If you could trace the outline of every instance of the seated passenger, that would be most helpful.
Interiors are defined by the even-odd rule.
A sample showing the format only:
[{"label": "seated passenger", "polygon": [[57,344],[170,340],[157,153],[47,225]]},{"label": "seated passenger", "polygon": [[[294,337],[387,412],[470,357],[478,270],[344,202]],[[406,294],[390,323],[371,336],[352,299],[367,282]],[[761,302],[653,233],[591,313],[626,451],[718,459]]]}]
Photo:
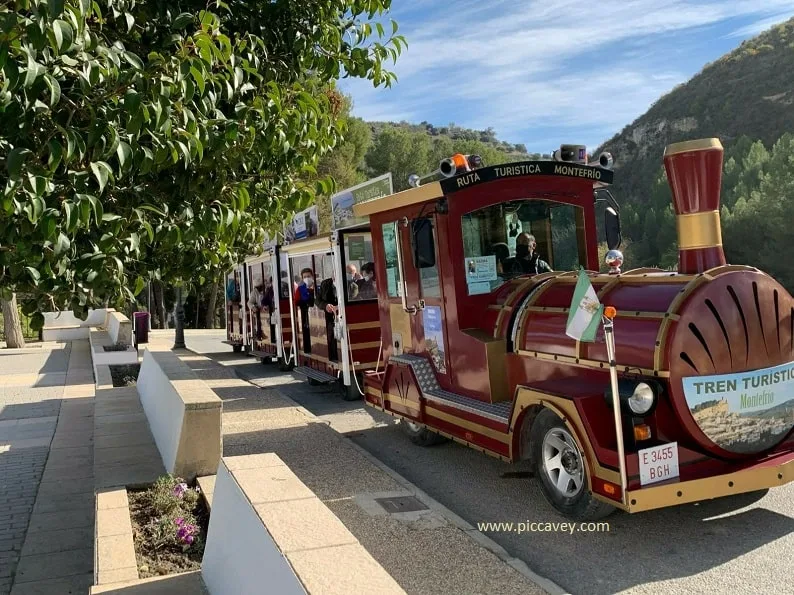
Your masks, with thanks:
[{"label": "seated passenger", "polygon": [[533,235],[526,233],[522,233],[517,237],[516,250],[516,256],[507,262],[505,268],[505,272],[516,274],[537,274],[549,272],[553,272],[550,266],[542,259],[536,251],[537,243]]},{"label": "seated passenger", "polygon": [[357,282],[359,291],[358,295],[358,299],[364,300],[377,298],[377,292],[375,278],[374,263],[368,261],[362,268],[363,279]]},{"label": "seated passenger", "polygon": [[501,276],[505,271],[505,263],[510,257],[508,244],[503,243],[497,243],[492,245],[490,254],[496,255],[496,266],[497,274]]}]

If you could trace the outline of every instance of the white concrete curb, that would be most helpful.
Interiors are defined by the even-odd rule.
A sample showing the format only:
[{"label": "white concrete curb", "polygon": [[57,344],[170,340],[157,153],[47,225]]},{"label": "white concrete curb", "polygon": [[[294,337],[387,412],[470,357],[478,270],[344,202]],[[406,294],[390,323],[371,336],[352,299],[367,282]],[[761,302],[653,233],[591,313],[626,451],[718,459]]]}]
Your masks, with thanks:
[{"label": "white concrete curb", "polygon": [[[349,439],[346,441],[377,467],[388,475],[432,510],[438,513],[480,545],[491,552],[526,578],[537,585],[551,595],[572,595],[553,581],[533,572],[524,561],[512,556],[501,546],[445,506],[434,499],[408,480],[382,462],[358,444]],[[277,388],[272,386],[260,386],[234,371],[240,379],[259,388],[273,390],[308,417],[312,419],[317,423],[322,423],[331,427],[329,422],[322,420]]]}]

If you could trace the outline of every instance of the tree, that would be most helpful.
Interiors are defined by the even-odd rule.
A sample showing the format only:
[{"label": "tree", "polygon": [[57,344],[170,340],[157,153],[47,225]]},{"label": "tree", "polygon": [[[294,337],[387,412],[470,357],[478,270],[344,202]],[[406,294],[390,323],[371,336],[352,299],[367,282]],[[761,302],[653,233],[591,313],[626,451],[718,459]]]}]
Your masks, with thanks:
[{"label": "tree", "polygon": [[68,307],[83,318],[91,305],[131,302],[148,280],[201,284],[261,244],[264,230],[278,228],[292,213],[313,203],[316,192],[329,189],[326,181],[308,184],[320,158],[340,142],[339,98],[328,83],[340,76],[368,79],[376,86],[390,86],[395,76],[383,68],[387,58],[396,59],[405,43],[393,22],[390,36],[375,18],[389,10],[391,0],[316,0],[267,2],[184,0],[177,5],[159,0],[109,0],[101,5],[87,0],[17,0],[0,6],[0,170],[8,175],[0,200],[0,298],[9,300],[14,291],[32,296],[22,304],[33,328],[41,328],[43,310]]},{"label": "tree", "polygon": [[10,300],[0,300],[0,304],[4,322],[4,332],[7,348],[21,348],[25,346],[25,342],[21,327],[17,302],[15,294],[12,294]]}]

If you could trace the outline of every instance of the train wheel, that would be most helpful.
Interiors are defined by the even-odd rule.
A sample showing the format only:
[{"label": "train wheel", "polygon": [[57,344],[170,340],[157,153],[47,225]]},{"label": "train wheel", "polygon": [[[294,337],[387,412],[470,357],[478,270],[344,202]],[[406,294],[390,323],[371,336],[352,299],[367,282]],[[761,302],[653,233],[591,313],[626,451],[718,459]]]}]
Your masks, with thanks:
[{"label": "train wheel", "polygon": [[283,355],[277,358],[279,371],[286,372],[290,371],[295,367],[291,364],[287,364],[285,359]]},{"label": "train wheel", "polygon": [[233,352],[238,353],[240,353],[242,350],[242,345],[233,345]]},{"label": "train wheel", "polygon": [[561,419],[552,410],[544,409],[536,418],[531,427],[530,440],[532,444],[533,462],[536,477],[540,478],[542,490],[548,502],[560,513],[575,520],[588,521],[601,519],[615,512],[616,508],[593,497],[587,487],[587,471],[584,457],[575,440]]},{"label": "train wheel", "polygon": [[425,427],[421,425],[406,419],[400,419],[400,425],[403,431],[410,439],[415,444],[421,446],[430,446],[443,443],[448,440],[436,433],[432,432]]},{"label": "train wheel", "polygon": [[359,376],[358,380],[358,384],[356,384],[356,379],[351,378],[351,384],[347,387],[340,379],[339,386],[339,390],[344,401],[356,401],[362,399],[363,397],[358,387],[361,386],[363,391],[363,380]]}]

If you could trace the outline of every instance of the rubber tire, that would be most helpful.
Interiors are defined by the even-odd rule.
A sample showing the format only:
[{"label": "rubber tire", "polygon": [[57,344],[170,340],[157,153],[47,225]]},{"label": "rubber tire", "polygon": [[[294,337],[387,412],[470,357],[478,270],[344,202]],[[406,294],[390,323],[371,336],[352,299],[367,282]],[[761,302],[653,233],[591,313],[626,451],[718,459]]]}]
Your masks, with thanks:
[{"label": "rubber tire", "polygon": [[402,430],[409,438],[411,442],[419,446],[427,447],[440,444],[447,442],[446,438],[436,433],[429,430],[423,426],[420,429],[416,430],[409,425],[410,420],[400,419],[400,425]]},{"label": "rubber tire", "polygon": [[274,358],[267,356],[265,357],[261,357],[260,359],[262,364],[267,365],[273,363],[274,359]]},{"label": "rubber tire", "polygon": [[238,353],[242,352],[243,345],[233,345],[233,351],[234,353]]},{"label": "rubber tire", "polygon": [[[541,483],[541,487],[544,497],[552,507],[564,516],[577,521],[593,521],[605,518],[615,512],[617,508],[595,498],[586,487],[571,499],[561,495],[549,479],[543,467],[542,454],[543,439],[548,431],[556,427],[562,428],[570,432],[562,420],[552,410],[545,409],[537,415],[530,428],[530,440],[532,456],[532,466],[535,476]],[[580,453],[583,462],[587,459]],[[585,462],[585,474],[587,472]]]},{"label": "rubber tire", "polygon": [[287,364],[283,356],[277,358],[278,367],[279,371],[285,372],[289,372],[294,368],[294,364]]},{"label": "rubber tire", "polygon": [[361,400],[363,397],[359,391],[358,385],[363,387],[363,383],[360,378],[357,385],[355,380],[351,378],[351,385],[346,387],[340,379],[339,388],[343,400],[351,402]]}]

